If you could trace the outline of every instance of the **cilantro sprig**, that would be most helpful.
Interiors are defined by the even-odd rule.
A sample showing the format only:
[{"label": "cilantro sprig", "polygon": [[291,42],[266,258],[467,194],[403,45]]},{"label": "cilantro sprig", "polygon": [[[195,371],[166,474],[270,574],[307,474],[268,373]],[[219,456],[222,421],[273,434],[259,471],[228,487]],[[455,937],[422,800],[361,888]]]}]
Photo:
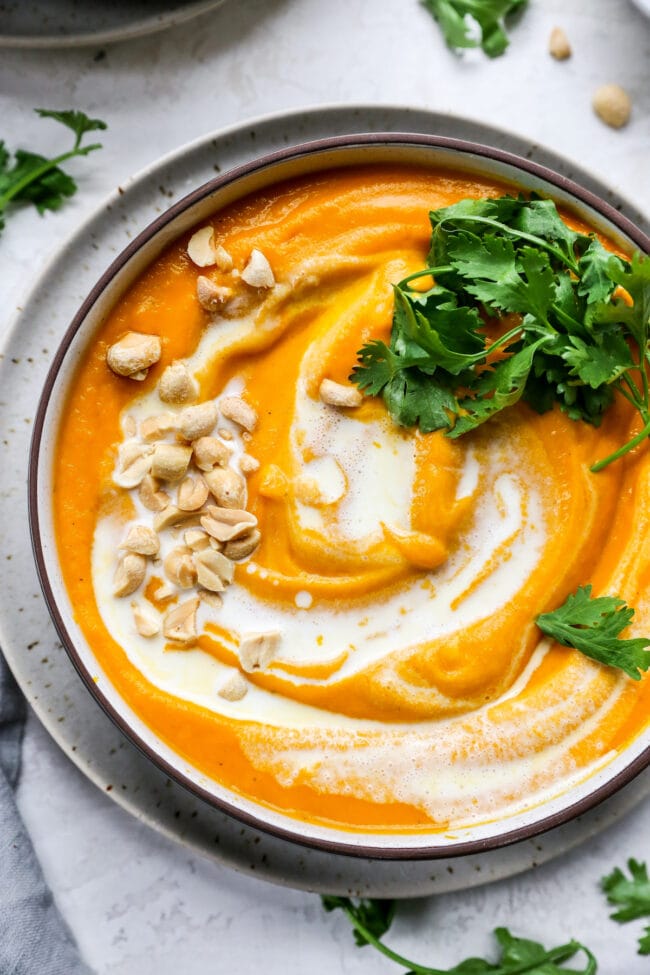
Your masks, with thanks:
[{"label": "cilantro sprig", "polygon": [[[424,5],[439,24],[448,46],[452,49],[473,48],[480,47],[488,56],[493,58],[503,54],[509,43],[505,27],[512,17],[526,5],[527,0],[423,0]],[[480,32],[480,39],[472,29],[471,21],[474,21]]]},{"label": "cilantro sprig", "polygon": [[[353,926],[355,941],[358,946],[371,945],[386,957],[406,969],[406,975],[513,975],[593,975],[598,971],[596,959],[586,946],[574,940],[554,948],[548,949],[536,942],[513,936],[507,928],[497,928],[494,933],[500,950],[499,958],[493,962],[478,958],[469,958],[450,969],[443,970],[409,960],[384,944],[382,938],[390,928],[395,912],[395,902],[390,900],[364,899],[356,901],[346,897],[326,896],[321,899],[326,911],[341,909]],[[584,956],[584,967],[578,968],[564,966],[582,952]]]},{"label": "cilantro sprig", "polygon": [[[620,634],[631,624],[635,611],[620,598],[611,596],[592,597],[592,585],[586,585],[570,595],[562,606],[551,612],[539,615],[536,619],[536,624],[541,631],[564,646],[575,648],[596,661],[622,670],[634,680],[641,680],[640,671],[647,671],[650,666],[650,640],[645,638],[621,639]],[[650,884],[648,888],[650,899]]]},{"label": "cilantro sprig", "polygon": [[[612,919],[620,923],[624,923],[644,917],[650,917],[650,881],[646,864],[629,858],[627,865],[629,872],[629,878],[620,868],[616,868],[609,874],[601,879],[601,886],[610,904],[617,906],[618,910],[610,915]],[[646,926],[644,935],[639,938],[638,953],[642,955],[650,955],[650,926]]]},{"label": "cilantro sprig", "polygon": [[[404,426],[418,426],[424,433],[443,429],[449,438],[459,438],[521,400],[541,414],[557,404],[571,419],[597,426],[618,393],[639,412],[642,428],[632,439],[590,468],[598,472],[650,436],[650,392],[647,370],[650,359],[650,259],[638,253],[628,260],[609,253],[595,236],[573,231],[563,222],[552,200],[505,197],[494,199],[468,199],[431,213],[432,237],[427,266],[397,284],[390,344],[375,339],[363,345],[350,379],[369,395],[382,395],[393,420]],[[431,278],[431,287],[422,292],[422,278]]]},{"label": "cilantro sprig", "polygon": [[53,119],[71,130],[74,135],[73,145],[68,151],[51,158],[21,149],[16,150],[12,158],[3,141],[0,141],[0,233],[5,225],[5,213],[9,204],[21,202],[33,204],[41,215],[47,210],[56,210],[77,191],[77,184],[71,176],[60,168],[63,163],[75,157],[85,156],[102,147],[100,143],[82,144],[87,132],[107,129],[106,123],[99,119],[90,118],[81,111],[71,110],[62,111],[35,109],[40,117]]}]

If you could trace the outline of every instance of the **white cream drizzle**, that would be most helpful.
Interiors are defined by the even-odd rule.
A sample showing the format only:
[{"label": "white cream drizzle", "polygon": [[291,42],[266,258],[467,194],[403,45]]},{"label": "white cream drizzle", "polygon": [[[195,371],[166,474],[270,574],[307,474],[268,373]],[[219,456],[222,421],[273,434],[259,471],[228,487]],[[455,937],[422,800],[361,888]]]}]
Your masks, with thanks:
[{"label": "white cream drizzle", "polygon": [[[143,638],[135,630],[130,600],[111,596],[115,553],[128,528],[107,515],[96,526],[92,558],[93,581],[101,616],[111,636],[124,648],[131,663],[158,689],[237,721],[261,722],[288,735],[308,729],[326,735],[321,746],[292,748],[290,736],[280,748],[275,740],[269,750],[244,732],[242,745],[252,761],[288,785],[307,769],[314,789],[342,791],[375,801],[404,801],[462,826],[508,808],[509,792],[528,795],[531,805],[585,778],[594,769],[574,768],[569,748],[602,721],[603,709],[595,708],[580,726],[538,752],[524,748],[505,762],[487,759],[483,753],[456,760],[461,740],[478,734],[484,749],[503,737],[503,728],[491,729],[491,702],[464,716],[399,724],[353,718],[312,707],[252,685],[243,700],[228,702],[216,693],[234,670],[198,649],[168,651],[163,637]],[[461,548],[428,577],[433,585],[422,585],[422,576],[369,608],[346,605],[335,609],[302,590],[296,594],[294,610],[259,598],[237,582],[228,588],[219,610],[202,603],[198,612],[199,631],[212,619],[235,634],[278,629],[282,634],[281,659],[289,663],[327,663],[350,649],[347,659],[329,681],[338,681],[390,656],[395,650],[455,633],[493,614],[514,599],[538,563],[546,538],[545,516],[539,492],[496,433],[493,448],[482,462],[471,448],[466,451],[456,498],[474,497],[474,517]],[[387,419],[365,423],[310,397],[302,380],[297,385],[291,441],[296,474],[318,485],[319,504],[295,502],[298,522],[305,529],[322,530],[324,506],[336,511],[335,526],[342,539],[366,545],[382,537],[382,522],[408,531],[415,465],[413,442]],[[267,307],[284,296],[279,292],[268,301],[262,320],[255,314],[215,321],[185,365],[196,376],[217,356],[261,326],[272,334],[275,320]],[[545,656],[548,645],[542,640],[523,671],[496,703],[516,702]],[[164,409],[154,390],[129,404],[128,413],[138,421]],[[235,425],[223,419],[218,425],[231,431],[235,462],[245,449]],[[537,718],[566,720],[565,698]],[[164,533],[160,558],[182,541],[182,528],[175,539]],[[151,517],[132,490],[137,522],[150,523]],[[505,545],[509,557],[496,559],[478,585],[476,576]],[[299,684],[328,684],[328,680],[283,675],[283,679]],[[241,394],[243,382],[235,377],[219,395]],[[394,739],[409,729],[409,750],[396,747]],[[248,574],[268,574],[252,557],[247,567]],[[619,693],[614,692],[603,710],[614,707]],[[149,574],[162,575],[160,565],[149,567]],[[363,748],[349,745],[361,736]],[[591,671],[582,676],[586,691]],[[548,788],[549,777],[562,786]]]},{"label": "white cream drizzle", "polygon": [[[294,612],[260,599],[237,582],[227,589],[220,611],[202,604],[199,609],[199,628],[212,618],[234,633],[278,629],[282,634],[282,659],[294,663],[328,662],[347,649],[352,651],[332,681],[357,673],[401,648],[426,640],[432,640],[468,626],[507,604],[535,568],[546,535],[540,497],[512,468],[504,445],[491,453],[490,469],[481,472],[476,456],[468,450],[458,489],[459,498],[476,493],[480,476],[486,488],[476,504],[476,516],[463,548],[430,577],[435,583],[433,590],[417,579],[407,588],[376,602],[368,624],[368,608],[330,608],[299,594]],[[337,525],[342,537],[364,542],[381,537],[381,521],[409,529],[414,462],[412,441],[386,420],[363,423],[310,397],[302,380],[297,385],[292,442],[297,472],[318,482],[325,496],[337,497],[344,479],[345,495],[337,500]],[[232,705],[215,694],[215,685],[231,670],[199,650],[164,651],[164,637],[142,638],[134,628],[130,601],[112,598],[111,585],[116,549],[123,537],[124,527],[105,517],[97,524],[93,552],[93,578],[100,612],[110,634],[126,651],[131,662],[159,689],[221,713],[288,727],[385,727],[381,722],[343,718],[253,687],[244,699]],[[216,357],[262,326],[270,334],[277,325],[271,307],[285,295],[278,287],[260,311],[235,319],[217,319],[204,333],[194,354],[185,362],[191,374],[198,375]],[[486,579],[454,608],[453,604],[474,583],[476,574],[510,538],[509,560],[496,564]],[[162,409],[155,390],[130,403],[128,413],[138,421]],[[320,507],[297,502],[298,518],[305,529],[323,526]],[[218,426],[231,429],[235,460],[244,450],[235,425],[222,420]],[[219,395],[240,394],[242,381],[234,379]],[[151,520],[132,491],[138,522]],[[161,558],[183,539],[164,538]],[[304,447],[309,446],[318,460],[302,461]],[[298,684],[324,682],[282,675]],[[252,559],[247,572],[266,573]]]}]

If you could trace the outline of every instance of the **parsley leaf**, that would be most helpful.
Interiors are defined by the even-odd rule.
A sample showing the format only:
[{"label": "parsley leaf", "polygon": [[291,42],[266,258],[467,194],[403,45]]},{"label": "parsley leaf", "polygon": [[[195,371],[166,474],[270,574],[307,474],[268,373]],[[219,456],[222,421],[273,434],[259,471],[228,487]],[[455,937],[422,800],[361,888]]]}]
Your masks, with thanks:
[{"label": "parsley leaf", "polygon": [[4,214],[10,203],[24,202],[33,204],[41,215],[48,210],[56,210],[78,190],[75,180],[60,168],[61,164],[74,157],[83,156],[102,147],[98,143],[81,145],[85,134],[92,131],[106,129],[106,124],[102,120],[90,118],[80,111],[60,111],[36,109],[41,117],[53,119],[71,129],[75,136],[73,148],[51,159],[39,154],[20,149],[16,150],[12,159],[4,144],[0,142],[0,232],[5,225]]},{"label": "parsley leaf", "polygon": [[627,865],[630,875],[629,879],[620,868],[615,868],[612,873],[602,878],[601,883],[602,889],[607,895],[607,899],[610,904],[620,906],[620,909],[610,916],[621,924],[641,917],[650,916],[650,882],[646,864],[629,858]]},{"label": "parsley leaf", "polygon": [[638,942],[639,946],[638,950],[638,954],[643,955],[650,955],[650,926],[645,927],[645,933],[640,937]]},{"label": "parsley leaf", "polygon": [[[458,413],[458,403],[452,392],[439,382],[433,387],[418,370],[412,368],[403,370],[388,384],[384,391],[385,401],[391,413],[401,425],[410,426],[417,424],[424,433],[451,426],[450,417]],[[450,385],[453,377],[449,377]]]},{"label": "parsley leaf", "polygon": [[[352,898],[327,896],[320,898],[326,911],[341,909],[352,925],[357,946],[371,945],[389,959],[408,969],[406,975],[514,975],[595,975],[597,968],[596,960],[591,952],[583,945],[573,940],[556,948],[548,949],[536,942],[513,936],[507,928],[497,928],[494,933],[500,950],[500,957],[494,962],[479,958],[469,958],[450,969],[443,970],[411,961],[392,950],[382,941],[383,935],[390,929],[395,913],[395,901],[364,899],[355,902]],[[582,951],[585,957],[584,968],[578,969],[565,967],[564,963],[569,961]]]},{"label": "parsley leaf", "polygon": [[[346,910],[351,906],[360,925],[376,939],[381,939],[391,926],[395,913],[396,901],[387,899],[360,899],[355,906],[349,898],[330,896],[323,896],[321,900],[324,908],[327,912],[340,908]],[[361,947],[372,943],[361,933],[360,928],[354,927],[355,943]]]},{"label": "parsley leaf", "polygon": [[[424,5],[440,25],[448,46],[453,49],[481,47],[488,56],[493,58],[503,54],[509,43],[504,25],[515,13],[526,5],[527,0],[423,0]],[[480,30],[480,41],[475,35],[468,18],[475,22]]]},{"label": "parsley leaf", "polygon": [[[91,118],[81,111],[77,110],[62,110],[62,111],[43,109],[36,109],[37,114],[43,118],[50,118],[57,121],[71,129],[74,133],[76,137],[76,146],[80,143],[84,134],[91,131],[106,130],[107,126],[105,122],[99,119]],[[91,151],[87,148],[85,152]]]},{"label": "parsley leaf", "polygon": [[[650,917],[650,881],[646,865],[633,859],[629,859],[627,865],[630,875],[629,879],[621,868],[616,868],[608,875],[601,879],[601,886],[610,904],[620,907],[610,917],[622,924],[642,917]],[[646,927],[644,935],[639,938],[639,949],[638,953],[643,955],[650,954],[650,927]]]},{"label": "parsley leaf", "polygon": [[634,680],[640,680],[640,671],[646,671],[650,666],[650,640],[643,638],[620,639],[620,633],[628,627],[634,615],[634,609],[628,607],[622,599],[611,596],[591,597],[592,586],[579,587],[576,593],[569,596],[564,604],[556,610],[538,616],[535,621],[540,630],[564,646],[575,648],[596,661],[621,669]]},{"label": "parsley leaf", "polygon": [[514,405],[522,396],[531,368],[534,355],[537,349],[546,340],[542,338],[537,343],[523,348],[502,361],[499,365],[482,373],[474,388],[474,396],[460,401],[460,409],[465,411],[449,433],[449,437],[456,438],[484,423],[497,413],[507,407]]},{"label": "parsley leaf", "polygon": [[[396,285],[393,325],[389,347],[373,339],[358,352],[358,362],[350,378],[370,395],[381,395],[397,424],[418,425],[424,433],[439,429],[452,438],[460,437],[521,400],[542,414],[556,404],[572,419],[598,426],[618,392],[639,412],[643,427],[633,438],[590,468],[595,472],[624,455],[650,435],[650,258],[635,254],[630,261],[610,254],[597,239],[568,228],[551,200],[508,196],[492,199],[465,200],[430,213],[432,234],[427,266]],[[435,284],[423,294],[413,282],[427,275]],[[503,332],[502,323],[513,326]]]}]

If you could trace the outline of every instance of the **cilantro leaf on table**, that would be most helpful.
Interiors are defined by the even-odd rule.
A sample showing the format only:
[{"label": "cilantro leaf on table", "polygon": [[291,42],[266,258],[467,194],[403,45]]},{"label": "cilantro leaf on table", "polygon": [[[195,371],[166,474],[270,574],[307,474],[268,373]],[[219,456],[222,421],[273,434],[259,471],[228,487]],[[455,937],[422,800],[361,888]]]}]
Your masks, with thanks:
[{"label": "cilantro leaf on table", "polygon": [[[389,345],[373,339],[361,349],[350,379],[369,395],[381,395],[395,421],[404,426],[418,425],[423,432],[442,430],[451,438],[459,437],[521,401],[542,414],[557,404],[571,419],[598,426],[618,393],[641,415],[641,430],[626,443],[590,468],[596,472],[624,455],[650,435],[650,258],[636,254],[629,260],[610,254],[597,238],[569,228],[551,200],[506,196],[500,198],[468,199],[430,213],[432,233],[427,265],[395,286],[394,318]],[[415,282],[425,277],[434,282],[424,293]]]},{"label": "cilantro leaf on table", "polygon": [[[646,864],[629,858],[627,865],[630,874],[629,879],[621,868],[615,868],[612,872],[601,879],[601,886],[603,891],[607,896],[608,903],[620,908],[610,915],[612,919],[620,923],[624,923],[643,917],[650,917],[650,882]],[[639,946],[638,953],[644,955],[650,954],[650,927],[646,927],[645,932],[639,939]]]},{"label": "cilantro leaf on table", "polygon": [[[385,956],[407,970],[405,975],[508,975],[595,975],[597,968],[596,960],[591,952],[583,945],[573,940],[556,948],[546,949],[542,944],[513,936],[507,928],[497,928],[494,933],[500,950],[500,957],[493,962],[479,958],[468,958],[452,968],[443,970],[411,961],[388,947],[382,939],[391,926],[395,912],[395,901],[363,899],[356,901],[347,897],[325,896],[320,899],[326,911],[341,909],[352,925],[356,944],[360,946],[371,945]],[[564,963],[573,960],[581,952],[585,957],[584,968],[565,967]]]},{"label": "cilantro leaf on table", "polygon": [[[60,110],[36,109],[37,114],[43,118],[50,118],[59,122],[72,130],[76,137],[75,145],[79,146],[84,135],[88,132],[93,131],[106,130],[107,126],[103,120],[88,117],[86,114],[78,110]],[[82,154],[86,154],[95,147],[86,147],[82,150]]]},{"label": "cilantro leaf on table", "polygon": [[[480,47],[488,56],[493,58],[503,54],[509,43],[505,26],[515,13],[526,5],[527,0],[423,0],[424,5],[439,24],[448,46],[452,49],[473,48]],[[468,21],[469,16],[480,30],[480,40]]]},{"label": "cilantro leaf on table", "polygon": [[64,125],[74,133],[75,138],[72,148],[64,153],[52,158],[21,149],[16,150],[12,159],[4,143],[0,141],[0,232],[5,224],[5,212],[10,203],[32,203],[41,214],[48,210],[56,210],[78,190],[75,180],[61,168],[61,164],[72,158],[85,155],[100,148],[101,144],[97,143],[82,145],[84,137],[88,132],[107,129],[106,123],[99,119],[90,118],[80,111],[59,111],[43,109],[35,109],[42,118],[50,118]]},{"label": "cilantro leaf on table", "polygon": [[539,615],[536,619],[537,626],[545,634],[561,644],[578,650],[596,661],[622,670],[634,680],[641,680],[640,671],[647,671],[650,666],[650,640],[645,638],[622,639],[619,634],[630,625],[635,611],[618,597],[608,596],[592,597],[592,585],[580,587],[557,610]]},{"label": "cilantro leaf on table", "polygon": [[610,916],[621,923],[650,915],[650,881],[646,864],[631,858],[626,862],[630,874],[629,879],[621,868],[615,868],[612,872],[601,879],[601,886],[606,895],[609,903],[620,908]]},{"label": "cilantro leaf on table", "polygon": [[355,917],[359,923],[359,927],[354,926],[354,936],[357,946],[362,947],[371,943],[361,931],[361,927],[376,939],[381,939],[391,926],[396,911],[396,901],[388,899],[360,899],[355,905],[349,898],[333,896],[322,896],[321,900],[324,908],[329,912],[339,908],[344,910],[353,909]]},{"label": "cilantro leaf on table", "polygon": [[638,942],[639,946],[638,950],[638,954],[643,955],[650,955],[650,926],[645,927],[645,933],[640,937]]}]

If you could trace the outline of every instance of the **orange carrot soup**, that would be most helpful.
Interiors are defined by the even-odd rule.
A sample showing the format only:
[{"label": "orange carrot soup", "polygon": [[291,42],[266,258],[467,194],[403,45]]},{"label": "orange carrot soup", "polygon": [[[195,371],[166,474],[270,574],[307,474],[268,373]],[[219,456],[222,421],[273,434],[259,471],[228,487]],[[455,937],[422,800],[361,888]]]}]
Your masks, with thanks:
[{"label": "orange carrot soup", "polygon": [[632,635],[650,633],[650,471],[643,447],[594,475],[588,466],[631,436],[637,420],[626,402],[614,403],[598,430],[553,408],[540,416],[522,402],[460,440],[395,425],[381,398],[363,395],[349,380],[360,347],[371,338],[389,341],[393,311],[392,285],[424,266],[431,233],[428,212],[467,197],[502,196],[505,186],[444,171],[385,165],[334,171],[284,183],[234,204],[169,247],[114,306],[78,367],[60,432],[55,471],[55,521],[61,565],[76,617],[112,685],[157,736],[210,779],[248,799],[301,821],[355,831],[413,834],[458,829],[507,817],[565,792],[615,757],[648,724],[648,684],[542,637],[534,618],[558,606],[581,584],[619,596],[636,608]]}]

